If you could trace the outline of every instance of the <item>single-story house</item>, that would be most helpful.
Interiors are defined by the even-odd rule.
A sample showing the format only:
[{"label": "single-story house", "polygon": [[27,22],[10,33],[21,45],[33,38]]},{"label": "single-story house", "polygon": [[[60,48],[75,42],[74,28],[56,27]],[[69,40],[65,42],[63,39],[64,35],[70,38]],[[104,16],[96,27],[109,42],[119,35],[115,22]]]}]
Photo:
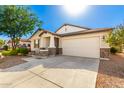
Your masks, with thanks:
[{"label": "single-story house", "polygon": [[29,39],[31,42],[31,51],[36,51],[34,50],[39,49],[41,51],[45,51],[43,52],[44,54],[47,50],[49,55],[55,55],[59,54],[71,56],[89,57],[94,58],[108,58],[109,56],[109,51],[110,47],[109,46],[105,41],[104,38],[105,40],[106,35],[112,31],[112,28],[99,28],[93,29],[85,27],[78,26],[70,24],[65,24],[58,28],[55,33],[45,30],[40,30],[40,29],[35,32]]},{"label": "single-story house", "polygon": [[[31,46],[31,42],[27,39],[21,39],[18,44],[18,46],[22,46],[29,47]],[[12,45],[12,41],[10,40],[8,40],[7,44],[11,49]]]}]

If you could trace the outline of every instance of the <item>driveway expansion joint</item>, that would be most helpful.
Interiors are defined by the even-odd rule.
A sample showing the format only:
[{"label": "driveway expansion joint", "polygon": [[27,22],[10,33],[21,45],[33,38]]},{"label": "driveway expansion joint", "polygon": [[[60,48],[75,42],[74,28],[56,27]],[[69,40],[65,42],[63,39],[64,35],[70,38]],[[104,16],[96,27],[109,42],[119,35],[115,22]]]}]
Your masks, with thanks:
[{"label": "driveway expansion joint", "polygon": [[31,71],[28,71],[33,74],[34,74],[39,77],[55,85],[61,88],[65,88],[61,86],[52,81],[45,78]]},{"label": "driveway expansion joint", "polygon": [[32,78],[36,76],[32,76],[30,77],[18,82],[17,81],[15,85],[15,83],[9,87],[15,88],[13,87],[15,87],[22,83],[23,83],[28,80],[32,79]]}]

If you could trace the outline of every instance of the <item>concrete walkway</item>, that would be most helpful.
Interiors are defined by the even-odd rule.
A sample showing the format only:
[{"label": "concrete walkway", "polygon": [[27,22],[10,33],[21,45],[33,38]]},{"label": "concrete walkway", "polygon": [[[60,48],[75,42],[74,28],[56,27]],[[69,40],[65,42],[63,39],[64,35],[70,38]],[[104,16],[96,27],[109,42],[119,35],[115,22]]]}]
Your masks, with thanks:
[{"label": "concrete walkway", "polygon": [[27,58],[23,60],[29,61],[29,62],[13,67],[6,69],[0,72],[0,87],[14,87],[25,88],[34,87],[39,88],[37,87],[46,88],[64,88],[62,87],[71,88],[94,88],[95,86],[98,69],[99,63],[99,59],[85,58],[79,57],[61,56],[57,56],[55,57],[51,57],[44,59]]}]

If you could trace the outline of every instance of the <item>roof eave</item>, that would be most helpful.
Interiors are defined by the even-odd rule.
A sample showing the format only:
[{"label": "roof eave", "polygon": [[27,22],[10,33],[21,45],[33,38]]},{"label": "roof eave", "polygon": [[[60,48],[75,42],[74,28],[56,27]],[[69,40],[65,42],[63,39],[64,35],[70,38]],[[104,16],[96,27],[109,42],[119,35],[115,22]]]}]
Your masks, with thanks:
[{"label": "roof eave", "polygon": [[44,33],[49,33],[53,35],[60,36],[62,35],[60,35],[55,33],[45,30],[41,33],[40,33],[39,37],[40,36]]},{"label": "roof eave", "polygon": [[107,28],[109,29],[95,31],[90,31],[84,32],[74,33],[62,34],[61,33],[61,37],[70,36],[72,36],[82,34],[97,33],[104,32],[112,31],[113,28]]}]

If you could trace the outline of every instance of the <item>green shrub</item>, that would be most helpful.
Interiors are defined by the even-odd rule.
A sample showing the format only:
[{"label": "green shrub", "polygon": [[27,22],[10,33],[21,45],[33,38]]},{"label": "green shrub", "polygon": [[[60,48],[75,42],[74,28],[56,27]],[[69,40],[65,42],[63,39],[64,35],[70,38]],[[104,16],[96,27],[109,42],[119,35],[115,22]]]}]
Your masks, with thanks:
[{"label": "green shrub", "polygon": [[10,51],[2,51],[2,55],[6,56],[10,56]]},{"label": "green shrub", "polygon": [[20,52],[20,48],[18,48],[15,50],[19,53]]},{"label": "green shrub", "polygon": [[9,56],[18,55],[18,53],[22,53],[20,54],[24,55],[28,54],[29,50],[26,48],[18,48],[15,50],[2,51],[2,54],[5,56]]},{"label": "green shrub", "polygon": [[18,51],[16,50],[11,50],[10,53],[10,55],[17,55],[18,53]]},{"label": "green shrub", "polygon": [[118,49],[114,47],[111,47],[110,50],[111,53],[114,54],[118,52]]},{"label": "green shrub", "polygon": [[28,54],[29,50],[26,48],[19,48],[18,47],[17,52],[20,53],[24,55]]},{"label": "green shrub", "polygon": [[2,48],[7,51],[8,50],[8,46],[6,45]]},{"label": "green shrub", "polygon": [[8,56],[17,55],[18,51],[17,53],[17,50],[9,50],[7,51],[2,51],[2,53],[4,56]]}]

